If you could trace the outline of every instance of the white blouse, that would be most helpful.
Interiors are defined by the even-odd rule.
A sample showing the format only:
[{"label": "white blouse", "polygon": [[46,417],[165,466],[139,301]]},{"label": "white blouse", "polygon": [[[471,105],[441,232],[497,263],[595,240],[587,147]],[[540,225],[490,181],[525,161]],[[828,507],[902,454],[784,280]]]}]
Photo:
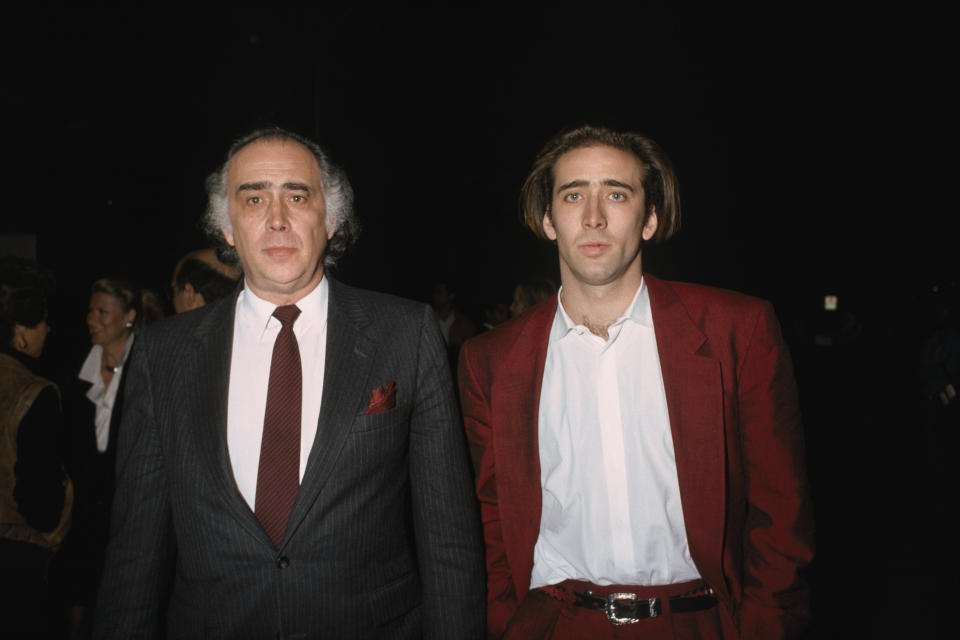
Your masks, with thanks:
[{"label": "white blouse", "polygon": [[95,431],[97,450],[102,453],[106,451],[109,443],[109,431],[113,408],[122,375],[134,341],[134,335],[130,334],[125,344],[122,362],[118,371],[115,372],[108,386],[104,385],[101,373],[103,348],[101,345],[93,345],[78,375],[79,379],[92,383],[92,387],[86,393],[87,398],[96,406],[95,423]]}]

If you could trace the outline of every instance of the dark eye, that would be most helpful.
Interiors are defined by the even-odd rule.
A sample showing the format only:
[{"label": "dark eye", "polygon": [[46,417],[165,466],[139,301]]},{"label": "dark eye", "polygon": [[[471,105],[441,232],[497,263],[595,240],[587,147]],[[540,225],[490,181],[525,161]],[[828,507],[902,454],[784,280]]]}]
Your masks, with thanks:
[{"label": "dark eye", "polygon": [[295,194],[290,197],[292,201],[297,203],[301,203],[306,201],[306,197],[303,195]]},{"label": "dark eye", "polygon": [[262,202],[262,198],[259,196],[251,196],[251,197],[247,199],[248,204],[250,204],[254,205],[259,204]]}]

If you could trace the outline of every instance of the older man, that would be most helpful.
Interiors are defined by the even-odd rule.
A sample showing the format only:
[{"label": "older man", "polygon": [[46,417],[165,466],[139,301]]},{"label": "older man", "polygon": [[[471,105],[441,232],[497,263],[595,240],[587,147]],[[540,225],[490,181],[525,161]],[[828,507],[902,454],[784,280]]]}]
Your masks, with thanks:
[{"label": "older man", "polygon": [[244,290],[193,313],[180,315],[143,334],[130,376],[118,462],[118,483],[110,547],[96,617],[97,638],[153,637],[162,630],[175,638],[473,638],[483,634],[484,600],[482,552],[466,452],[440,333],[429,307],[339,284],[324,271],[357,235],[349,183],[316,144],[290,132],[273,129],[254,132],[232,146],[222,170],[210,177],[208,221],[237,252],[244,272]]},{"label": "older man", "polygon": [[747,296],[701,286],[663,281],[642,273],[642,246],[671,236],[680,221],[675,175],[667,157],[651,139],[638,135],[587,126],[555,137],[541,152],[524,187],[522,205],[528,227],[558,247],[562,287],[558,295],[467,343],[462,350],[459,378],[467,432],[472,447],[487,548],[490,637],[519,638],[785,638],[799,634],[807,616],[807,590],[797,571],[811,559],[811,526],[803,460],[802,433],[790,361],[770,304]]}]

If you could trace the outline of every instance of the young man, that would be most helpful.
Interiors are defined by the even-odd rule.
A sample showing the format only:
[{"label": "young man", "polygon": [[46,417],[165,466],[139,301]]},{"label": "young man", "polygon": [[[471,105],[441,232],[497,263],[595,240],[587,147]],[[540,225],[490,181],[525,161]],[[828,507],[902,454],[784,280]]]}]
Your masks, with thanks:
[{"label": "young man", "polygon": [[542,149],[522,190],[522,209],[528,227],[558,247],[562,287],[557,296],[464,345],[458,376],[465,422],[473,457],[487,548],[489,637],[532,638],[785,638],[800,633],[807,617],[807,590],[797,573],[812,557],[812,525],[804,471],[802,431],[790,361],[770,304],[747,296],[701,286],[663,281],[642,273],[643,246],[672,236],[679,223],[679,200],[673,167],[656,143],[640,135],[587,126],[555,137]]}]

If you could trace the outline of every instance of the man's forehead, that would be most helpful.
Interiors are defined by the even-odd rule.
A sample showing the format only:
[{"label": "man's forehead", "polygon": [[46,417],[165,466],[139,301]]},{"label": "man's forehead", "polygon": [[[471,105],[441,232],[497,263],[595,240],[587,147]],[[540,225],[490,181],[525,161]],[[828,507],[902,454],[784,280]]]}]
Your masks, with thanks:
[{"label": "man's forehead", "polygon": [[320,169],[316,158],[310,150],[295,140],[271,138],[255,140],[238,151],[231,160],[227,175],[229,185],[231,189],[236,187],[238,182],[263,182],[283,184],[290,181],[285,178],[297,177],[301,180],[319,181]]},{"label": "man's forehead", "polygon": [[572,149],[560,155],[553,167],[554,178],[557,178],[560,171],[570,177],[578,177],[574,174],[618,174],[622,177],[635,176],[641,180],[644,172],[643,163],[631,152],[608,145],[598,144]]}]

